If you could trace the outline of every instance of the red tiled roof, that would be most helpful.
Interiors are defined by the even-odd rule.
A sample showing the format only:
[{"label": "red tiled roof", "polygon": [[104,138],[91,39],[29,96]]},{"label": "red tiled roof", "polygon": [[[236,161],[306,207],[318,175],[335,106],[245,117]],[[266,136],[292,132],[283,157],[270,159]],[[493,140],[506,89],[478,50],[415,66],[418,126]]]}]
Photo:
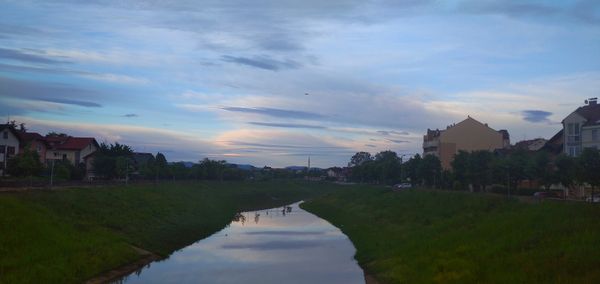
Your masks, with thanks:
[{"label": "red tiled roof", "polygon": [[19,138],[24,142],[29,142],[35,140],[44,140],[44,137],[38,133],[34,132],[27,132],[17,131],[18,133]]},{"label": "red tiled roof", "polygon": [[72,150],[81,150],[93,143],[96,143],[94,138],[86,137],[68,137],[66,141],[63,143],[56,145],[57,149]]},{"label": "red tiled roof", "polygon": [[92,144],[98,145],[95,138],[89,137],[78,137],[64,136],[62,137],[58,136],[48,136],[44,138],[50,146],[55,149],[60,150],[81,150],[88,146]]}]

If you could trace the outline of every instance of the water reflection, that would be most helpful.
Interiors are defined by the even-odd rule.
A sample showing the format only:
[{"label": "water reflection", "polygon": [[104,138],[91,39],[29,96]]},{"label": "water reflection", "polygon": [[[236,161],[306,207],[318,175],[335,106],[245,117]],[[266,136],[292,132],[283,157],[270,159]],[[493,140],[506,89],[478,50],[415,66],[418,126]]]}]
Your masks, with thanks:
[{"label": "water reflection", "polygon": [[288,206],[253,212],[243,212],[236,215],[228,227],[210,237],[176,252],[166,260],[154,263],[150,266],[123,279],[123,283],[288,283],[364,283],[363,273],[353,258],[355,250],[350,241],[339,230],[323,220],[299,208],[297,203]]}]

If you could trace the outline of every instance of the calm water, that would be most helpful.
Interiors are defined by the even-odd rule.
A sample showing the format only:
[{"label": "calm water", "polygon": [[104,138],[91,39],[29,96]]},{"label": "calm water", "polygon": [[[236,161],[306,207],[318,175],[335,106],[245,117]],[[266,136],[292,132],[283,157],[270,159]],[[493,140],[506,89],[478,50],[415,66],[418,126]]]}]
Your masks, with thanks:
[{"label": "calm water", "polygon": [[365,283],[363,272],[353,258],[355,249],[349,239],[336,228],[327,222],[299,208],[297,203],[289,206],[253,212],[245,212],[237,215],[234,221],[226,228],[211,236],[172,254],[168,259],[150,264],[137,275],[133,274],[124,279],[123,283],[287,283]]}]

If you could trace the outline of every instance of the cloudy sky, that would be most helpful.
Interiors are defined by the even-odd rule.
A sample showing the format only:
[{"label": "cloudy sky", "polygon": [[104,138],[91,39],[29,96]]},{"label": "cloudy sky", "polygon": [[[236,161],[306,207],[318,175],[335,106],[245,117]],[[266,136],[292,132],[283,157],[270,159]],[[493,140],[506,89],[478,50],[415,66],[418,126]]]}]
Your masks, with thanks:
[{"label": "cloudy sky", "polygon": [[469,0],[461,1],[409,0],[387,1],[318,0],[206,1],[68,1],[0,1],[0,115],[26,123],[31,130],[43,133],[54,130],[76,135],[95,136],[99,141],[127,143],[139,151],[165,153],[169,160],[196,161],[205,157],[261,166],[304,165],[309,154],[314,165],[324,167],[346,164],[353,152],[392,150],[402,155],[421,152],[422,136],[428,128],[443,128],[470,115],[496,129],[508,129],[513,142],[540,137],[549,138],[560,129],[560,121],[587,98],[600,96],[600,1],[503,1]]}]

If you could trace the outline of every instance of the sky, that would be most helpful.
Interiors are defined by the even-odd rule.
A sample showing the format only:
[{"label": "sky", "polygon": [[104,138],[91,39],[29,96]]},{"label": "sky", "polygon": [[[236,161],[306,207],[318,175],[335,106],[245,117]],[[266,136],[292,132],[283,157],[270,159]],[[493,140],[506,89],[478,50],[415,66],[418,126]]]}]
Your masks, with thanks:
[{"label": "sky", "polygon": [[197,161],[206,157],[235,163],[276,166],[305,165],[309,155],[313,167],[345,166],[355,152],[392,150],[402,156],[422,152],[422,139],[428,128],[441,130],[470,116],[497,130],[508,129],[513,143],[526,139],[549,138],[561,129],[560,121],[591,97],[600,97],[600,1],[521,1],[465,0],[461,1],[409,0],[387,1],[320,0],[140,1],[0,0],[0,116],[26,123],[29,130],[44,134],[51,131],[94,137],[100,142],[125,143],[140,152],[163,152],[169,161]]}]

